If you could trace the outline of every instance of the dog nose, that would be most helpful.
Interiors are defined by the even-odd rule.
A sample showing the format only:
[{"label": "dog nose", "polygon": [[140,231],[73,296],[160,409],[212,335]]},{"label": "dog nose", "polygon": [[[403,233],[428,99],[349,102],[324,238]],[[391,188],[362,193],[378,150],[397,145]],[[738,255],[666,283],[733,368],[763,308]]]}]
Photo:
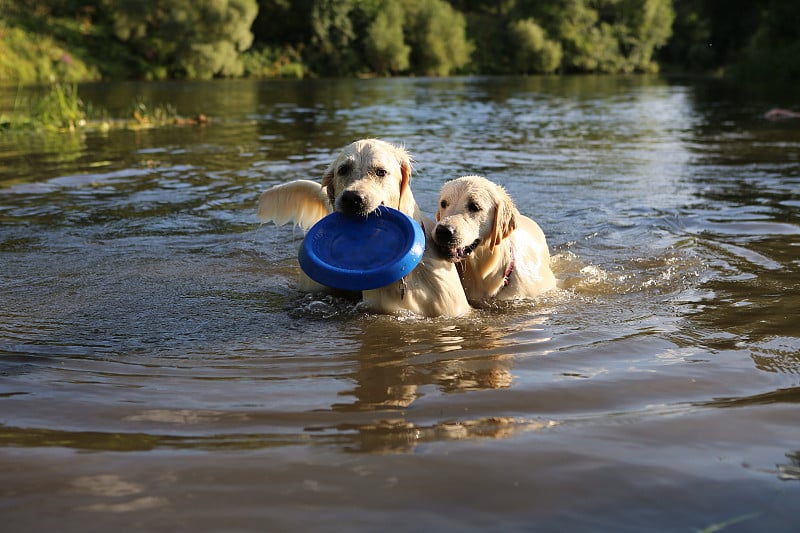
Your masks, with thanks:
[{"label": "dog nose", "polygon": [[454,240],[454,236],[455,237],[453,228],[448,225],[438,224],[435,230],[435,237],[438,242],[444,243],[448,243]]},{"label": "dog nose", "polygon": [[357,192],[346,190],[340,195],[340,209],[349,214],[362,214],[365,206],[365,200],[363,196]]}]

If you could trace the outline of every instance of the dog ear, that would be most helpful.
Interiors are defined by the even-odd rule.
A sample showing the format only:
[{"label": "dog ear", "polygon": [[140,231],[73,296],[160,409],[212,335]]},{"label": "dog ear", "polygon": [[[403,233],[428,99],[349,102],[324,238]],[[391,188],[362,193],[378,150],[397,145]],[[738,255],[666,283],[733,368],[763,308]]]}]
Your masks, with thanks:
[{"label": "dog ear", "polygon": [[404,201],[408,201],[411,196],[409,186],[410,188],[411,174],[411,167],[410,162],[407,157],[400,160],[400,166],[401,176],[399,196],[398,209],[405,212],[413,212],[413,206],[408,206],[411,210],[404,210],[403,207]]},{"label": "dog ear", "polygon": [[410,154],[401,146],[395,146],[395,156],[400,166],[401,178],[399,186],[399,193],[398,210],[407,213],[412,213],[415,207],[413,197],[410,190],[410,186],[412,167]]},{"label": "dog ear", "polygon": [[518,212],[511,199],[503,190],[501,196],[496,203],[495,208],[495,217],[493,223],[492,237],[490,243],[490,251],[492,251],[501,241],[509,236],[517,227],[517,216]]},{"label": "dog ear", "polygon": [[323,175],[321,184],[323,188],[325,188],[331,206],[334,206],[336,194],[335,190],[334,181],[334,166],[332,163],[328,168],[325,174]]}]

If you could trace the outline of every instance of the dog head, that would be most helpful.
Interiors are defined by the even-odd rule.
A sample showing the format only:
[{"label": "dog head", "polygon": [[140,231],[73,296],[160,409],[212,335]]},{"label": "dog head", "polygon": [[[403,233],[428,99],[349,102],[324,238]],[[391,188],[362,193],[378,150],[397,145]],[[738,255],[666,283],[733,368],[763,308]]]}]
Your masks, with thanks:
[{"label": "dog head", "polygon": [[437,223],[433,232],[434,241],[444,256],[455,262],[463,260],[479,247],[487,246],[490,252],[516,229],[519,214],[510,197],[502,187],[480,176],[465,176],[445,183],[440,193],[439,204],[436,214]]},{"label": "dog head", "polygon": [[367,139],[357,141],[345,147],[328,169],[322,179],[322,184],[326,189],[332,205],[336,211],[365,217],[379,206],[383,205],[397,209],[409,215],[413,215],[416,205],[410,190],[411,168],[411,158],[405,149],[377,139]]}]

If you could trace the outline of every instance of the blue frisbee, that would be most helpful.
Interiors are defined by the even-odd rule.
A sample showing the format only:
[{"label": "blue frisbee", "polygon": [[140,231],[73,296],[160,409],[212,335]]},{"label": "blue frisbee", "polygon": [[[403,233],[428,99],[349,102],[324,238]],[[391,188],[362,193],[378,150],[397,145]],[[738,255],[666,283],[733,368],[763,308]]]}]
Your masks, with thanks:
[{"label": "blue frisbee", "polygon": [[336,212],[328,215],[314,225],[307,233],[299,252],[298,259],[302,270],[314,281],[330,287],[346,290],[367,290],[383,287],[399,280],[413,270],[421,260],[425,247],[425,237],[421,225],[400,211],[382,206],[365,217],[351,216]]}]

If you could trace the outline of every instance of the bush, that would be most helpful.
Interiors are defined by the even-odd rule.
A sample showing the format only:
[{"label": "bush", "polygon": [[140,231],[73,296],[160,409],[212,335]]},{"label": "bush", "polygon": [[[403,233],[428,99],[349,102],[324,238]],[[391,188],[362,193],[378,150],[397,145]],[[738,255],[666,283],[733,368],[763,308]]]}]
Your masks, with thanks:
[{"label": "bush", "polygon": [[310,15],[311,29],[311,38],[310,45],[305,51],[305,58],[310,64],[313,70],[324,75],[342,76],[356,73],[361,65],[357,55],[356,39],[357,35],[351,17],[355,9],[356,0],[314,0]]},{"label": "bush", "polygon": [[509,29],[509,33],[514,51],[514,57],[513,62],[515,71],[519,73],[554,73],[560,66],[563,52],[560,44],[547,38],[544,30],[531,18],[512,22]]},{"label": "bush", "polygon": [[366,59],[372,69],[377,73],[383,75],[406,71],[410,65],[409,60],[411,49],[404,41],[403,28],[405,17],[402,4],[397,0],[383,0],[380,5],[377,14],[367,30],[365,44],[365,53]]},{"label": "bush", "polygon": [[100,75],[97,69],[88,65],[70,53],[51,37],[33,34],[16,27],[6,27],[0,20],[0,82],[35,83],[51,83],[55,81],[78,81],[99,79]]},{"label": "bush", "polygon": [[256,78],[291,78],[300,79],[304,77],[305,69],[299,53],[289,46],[282,49],[264,48],[256,51],[251,50],[242,55],[242,60],[245,76]]},{"label": "bush", "polygon": [[511,21],[532,18],[545,30],[547,36],[562,46],[561,69],[566,72],[589,72],[610,73],[642,71],[647,72],[655,70],[657,66],[652,59],[654,51],[665,44],[671,34],[674,15],[672,0],[554,0],[548,2],[541,2],[533,0],[519,0],[510,14]]},{"label": "bush", "polygon": [[622,70],[628,72],[636,71],[647,72],[658,71],[658,66],[652,59],[656,49],[666,44],[672,32],[672,26],[675,16],[672,4],[669,0],[621,0],[616,9],[616,19],[614,27],[621,54],[624,59]]},{"label": "bush", "polygon": [[771,0],[762,15],[757,29],[745,48],[739,63],[733,66],[733,74],[740,78],[749,78],[793,80],[800,80],[800,29],[797,24],[800,7],[793,0]]},{"label": "bush", "polygon": [[445,0],[412,0],[405,4],[408,23],[408,41],[411,47],[412,69],[419,74],[445,76],[463,69],[469,62],[474,46],[466,37],[466,19],[462,13],[455,11]]},{"label": "bush", "polygon": [[238,54],[250,48],[253,38],[250,28],[258,10],[255,0],[105,0],[105,8],[112,18],[116,37],[130,46],[135,55],[144,59],[140,64],[145,78],[177,77],[197,79],[207,79],[216,76],[240,76],[244,69]]}]

